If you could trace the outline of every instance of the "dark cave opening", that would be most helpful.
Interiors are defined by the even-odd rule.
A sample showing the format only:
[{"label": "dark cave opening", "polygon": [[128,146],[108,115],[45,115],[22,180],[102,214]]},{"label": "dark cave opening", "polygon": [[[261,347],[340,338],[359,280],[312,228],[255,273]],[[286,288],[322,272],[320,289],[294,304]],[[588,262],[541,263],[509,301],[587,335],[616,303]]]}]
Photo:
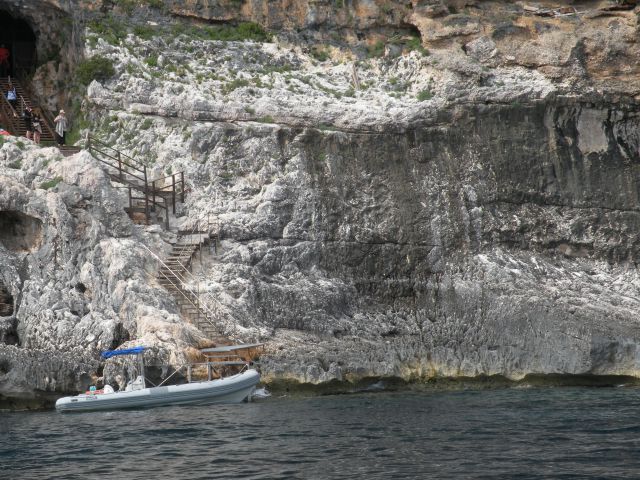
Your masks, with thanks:
[{"label": "dark cave opening", "polygon": [[131,336],[129,331],[125,328],[122,323],[116,323],[113,334],[113,339],[109,349],[113,350],[117,348],[124,343],[130,340]]},{"label": "dark cave opening", "polygon": [[6,286],[0,281],[0,317],[7,317],[13,315],[14,311],[14,301],[12,296]]},{"label": "dark cave opening", "polygon": [[18,252],[31,251],[39,247],[41,243],[43,234],[43,226],[42,221],[36,218],[17,211],[0,211],[0,242],[7,250]]},{"label": "dark cave opening", "polygon": [[30,25],[24,20],[14,17],[8,12],[4,10],[0,10],[0,46],[4,46],[9,52],[8,67],[3,76],[17,76],[21,78],[25,78],[35,70],[37,58],[36,41],[36,36]]}]

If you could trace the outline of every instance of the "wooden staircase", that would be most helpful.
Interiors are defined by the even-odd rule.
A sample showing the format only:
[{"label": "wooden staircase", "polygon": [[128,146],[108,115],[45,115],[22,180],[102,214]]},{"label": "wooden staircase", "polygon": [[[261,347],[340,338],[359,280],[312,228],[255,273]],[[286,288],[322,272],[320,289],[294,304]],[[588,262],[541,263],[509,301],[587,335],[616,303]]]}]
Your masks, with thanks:
[{"label": "wooden staircase", "polygon": [[49,113],[35,102],[34,98],[18,79],[11,77],[11,83],[16,89],[18,100],[15,110],[6,99],[6,94],[9,88],[9,77],[0,77],[0,90],[2,93],[2,99],[0,99],[0,114],[3,124],[2,126],[15,136],[26,136],[26,129],[21,117],[22,113],[27,105],[41,112],[43,130],[41,137],[41,144],[56,144],[54,129],[52,128],[53,120]]},{"label": "wooden staircase", "polygon": [[[185,185],[183,172],[149,181],[147,166],[90,135],[87,139],[87,149],[104,167],[112,181],[120,184],[128,191],[129,205],[125,209],[133,221],[141,221],[148,224],[155,219],[169,231],[169,210],[175,214],[177,202],[184,203]],[[209,339],[221,336],[214,319],[218,316],[211,310],[210,302],[204,302],[199,287],[191,272],[192,261],[205,245],[217,246],[218,229],[207,220],[206,224],[199,220],[191,230],[177,231],[177,240],[173,245],[171,253],[163,260],[145,246],[146,251],[160,264],[157,275],[158,283],[168,290],[174,298],[182,316],[198,327]]]},{"label": "wooden staircase", "polygon": [[217,246],[218,234],[209,224],[206,230],[195,229],[187,232],[179,232],[177,241],[174,245],[171,252],[162,263],[157,275],[158,282],[168,290],[174,297],[183,317],[187,318],[210,338],[214,338],[220,334],[215,324],[213,312],[203,303],[199,285],[194,288],[187,285],[194,282],[191,272],[191,264],[196,255],[202,252],[202,248],[206,245]]},{"label": "wooden staircase", "polygon": [[149,181],[146,165],[110,146],[90,134],[87,139],[87,148],[92,155],[105,166],[112,181],[122,184],[128,192],[129,205],[125,209],[131,218],[136,222],[149,224],[153,220],[158,220],[158,217],[163,218],[165,228],[169,230],[169,214],[170,210],[175,214],[177,202],[184,202],[185,185],[183,172]]},{"label": "wooden staircase", "polygon": [[59,149],[63,156],[68,157],[73,155],[81,151],[81,149],[82,148],[74,146],[64,145],[63,146],[59,146]]}]

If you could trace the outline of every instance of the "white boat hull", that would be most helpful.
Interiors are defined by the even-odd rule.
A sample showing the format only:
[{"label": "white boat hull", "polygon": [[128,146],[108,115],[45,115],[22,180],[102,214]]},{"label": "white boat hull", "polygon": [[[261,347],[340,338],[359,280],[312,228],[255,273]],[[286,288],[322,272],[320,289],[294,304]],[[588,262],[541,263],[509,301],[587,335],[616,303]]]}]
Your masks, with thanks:
[{"label": "white boat hull", "polygon": [[61,412],[80,411],[113,410],[117,409],[147,407],[166,405],[193,404],[238,403],[250,396],[260,379],[259,373],[254,370],[248,370],[239,374],[221,379],[201,382],[194,382],[181,385],[174,385],[145,388],[139,390],[100,394],[81,394],[76,396],[59,398],[56,403],[56,409]]}]

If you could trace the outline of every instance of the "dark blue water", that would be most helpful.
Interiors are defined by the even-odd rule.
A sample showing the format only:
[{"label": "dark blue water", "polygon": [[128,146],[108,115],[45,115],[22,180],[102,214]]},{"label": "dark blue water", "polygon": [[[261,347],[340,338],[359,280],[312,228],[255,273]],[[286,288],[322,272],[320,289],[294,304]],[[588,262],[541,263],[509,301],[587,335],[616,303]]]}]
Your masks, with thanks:
[{"label": "dark blue water", "polygon": [[438,479],[453,478],[640,478],[640,390],[635,388],[601,389],[573,388],[550,388],[438,393],[388,393],[306,398],[276,398],[249,404],[202,407],[173,407],[104,413],[58,414],[54,412],[0,414],[0,477],[8,479],[47,479],[140,478],[215,479],[430,478]]}]

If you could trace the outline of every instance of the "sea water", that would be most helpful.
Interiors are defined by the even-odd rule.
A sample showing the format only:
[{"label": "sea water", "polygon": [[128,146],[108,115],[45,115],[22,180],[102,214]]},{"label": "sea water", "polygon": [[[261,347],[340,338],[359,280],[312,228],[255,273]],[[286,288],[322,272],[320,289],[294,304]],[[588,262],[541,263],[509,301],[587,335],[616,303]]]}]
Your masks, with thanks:
[{"label": "sea water", "polygon": [[0,477],[8,479],[107,479],[111,478],[224,479],[314,479],[469,478],[524,479],[547,478],[640,478],[640,390],[636,388],[539,388],[445,392],[405,392],[328,396],[305,398],[275,396],[259,402],[218,406],[180,406],[111,412],[60,414],[53,411],[32,413],[0,413]]}]

